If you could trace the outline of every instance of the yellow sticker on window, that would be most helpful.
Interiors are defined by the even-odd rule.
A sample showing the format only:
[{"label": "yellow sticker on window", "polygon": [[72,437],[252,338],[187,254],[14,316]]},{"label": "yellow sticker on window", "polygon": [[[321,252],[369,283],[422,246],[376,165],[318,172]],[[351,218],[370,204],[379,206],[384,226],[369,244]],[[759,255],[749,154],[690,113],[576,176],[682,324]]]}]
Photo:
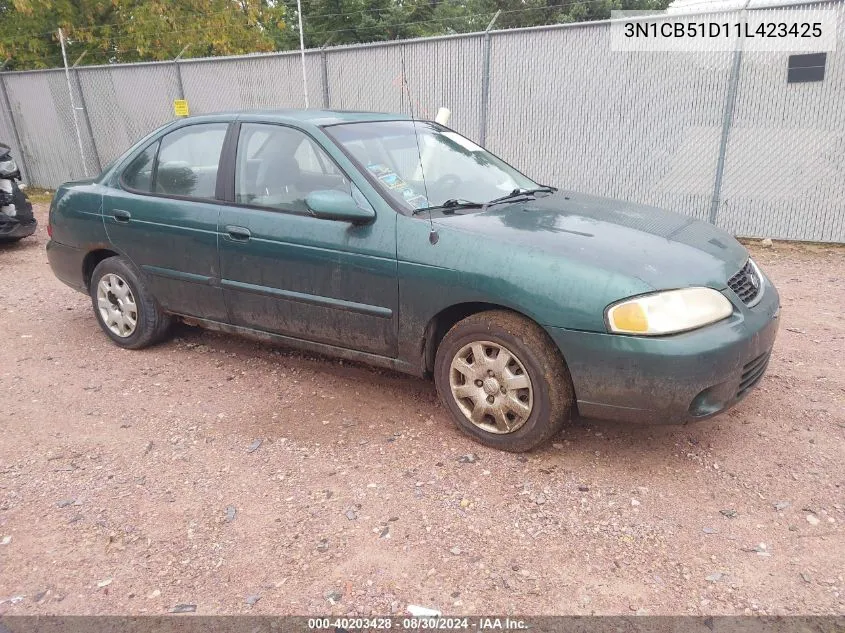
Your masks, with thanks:
[{"label": "yellow sticker on window", "polygon": [[189,116],[189,110],[188,101],[184,99],[175,99],[173,103],[175,116],[180,117],[185,117]]}]

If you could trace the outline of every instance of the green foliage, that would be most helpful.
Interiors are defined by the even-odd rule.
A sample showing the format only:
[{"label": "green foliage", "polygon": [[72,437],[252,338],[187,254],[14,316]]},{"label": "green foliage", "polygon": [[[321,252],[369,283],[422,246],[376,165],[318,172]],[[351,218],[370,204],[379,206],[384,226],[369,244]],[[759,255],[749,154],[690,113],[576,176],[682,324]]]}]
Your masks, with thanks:
[{"label": "green foliage", "polygon": [[12,69],[53,67],[62,65],[60,44],[57,29],[62,28],[67,39],[68,62],[72,63],[84,53],[84,64],[174,59],[187,45],[186,56],[206,56],[271,51],[275,48],[274,34],[286,29],[283,6],[263,0],[0,0],[0,55],[11,60],[7,66]]},{"label": "green foliage", "polygon": [[[94,64],[173,59],[187,46],[184,55],[190,57],[239,54],[299,48],[299,38],[296,0],[0,0],[0,54],[10,69],[57,67],[63,65],[57,31],[61,26],[67,38],[68,60],[71,64],[84,53],[83,64]],[[302,0],[305,45],[311,47],[400,39],[484,30],[497,10],[501,12],[494,26],[499,29],[609,18],[612,9],[664,9],[671,0]]]}]

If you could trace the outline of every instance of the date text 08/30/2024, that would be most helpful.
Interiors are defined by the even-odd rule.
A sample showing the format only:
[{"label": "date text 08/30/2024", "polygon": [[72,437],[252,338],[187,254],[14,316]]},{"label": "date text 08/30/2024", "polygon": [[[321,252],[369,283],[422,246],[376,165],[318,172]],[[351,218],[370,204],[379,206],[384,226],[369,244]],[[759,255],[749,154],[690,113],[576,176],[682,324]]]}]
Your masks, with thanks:
[{"label": "date text 08/30/2024", "polygon": [[358,617],[327,617],[325,618],[309,618],[307,624],[309,630],[355,631],[366,630],[461,630],[523,630],[528,628],[528,623],[521,619],[514,619],[506,617],[480,617],[476,618],[456,617],[405,617],[401,618],[381,617],[362,618]]}]

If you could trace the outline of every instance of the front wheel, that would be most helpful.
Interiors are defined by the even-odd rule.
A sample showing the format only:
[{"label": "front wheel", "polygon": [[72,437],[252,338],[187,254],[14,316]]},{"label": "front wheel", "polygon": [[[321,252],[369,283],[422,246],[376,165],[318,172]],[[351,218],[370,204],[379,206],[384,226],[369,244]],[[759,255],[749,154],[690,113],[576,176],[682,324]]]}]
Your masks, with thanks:
[{"label": "front wheel", "polygon": [[517,314],[505,311],[489,311],[472,315],[453,326],[440,343],[436,355],[434,376],[438,394],[461,430],[485,445],[512,452],[523,452],[533,449],[558,433],[569,419],[574,399],[570,375],[556,345],[537,324]]},{"label": "front wheel", "polygon": [[171,319],[160,307],[141,276],[129,262],[121,257],[110,257],[99,263],[93,271],[90,286],[90,293],[95,314],[102,329],[117,345],[130,349],[139,349],[154,344],[163,338],[169,329]]}]

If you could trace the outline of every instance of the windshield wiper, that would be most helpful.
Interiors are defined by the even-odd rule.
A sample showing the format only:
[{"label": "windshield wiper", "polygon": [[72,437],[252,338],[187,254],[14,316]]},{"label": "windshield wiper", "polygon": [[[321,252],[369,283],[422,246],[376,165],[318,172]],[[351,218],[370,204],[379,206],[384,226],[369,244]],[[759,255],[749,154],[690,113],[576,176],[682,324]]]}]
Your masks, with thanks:
[{"label": "windshield wiper", "polygon": [[413,210],[412,215],[416,215],[422,213],[434,211],[441,211],[446,214],[454,213],[455,210],[460,209],[481,208],[485,207],[485,203],[481,203],[464,200],[454,199],[448,199],[440,205],[426,207]]},{"label": "windshield wiper", "polygon": [[549,186],[543,186],[533,189],[515,189],[508,194],[494,199],[487,202],[486,205],[497,204],[497,203],[506,202],[524,196],[533,195],[537,193],[553,193],[557,191],[557,188]]}]

